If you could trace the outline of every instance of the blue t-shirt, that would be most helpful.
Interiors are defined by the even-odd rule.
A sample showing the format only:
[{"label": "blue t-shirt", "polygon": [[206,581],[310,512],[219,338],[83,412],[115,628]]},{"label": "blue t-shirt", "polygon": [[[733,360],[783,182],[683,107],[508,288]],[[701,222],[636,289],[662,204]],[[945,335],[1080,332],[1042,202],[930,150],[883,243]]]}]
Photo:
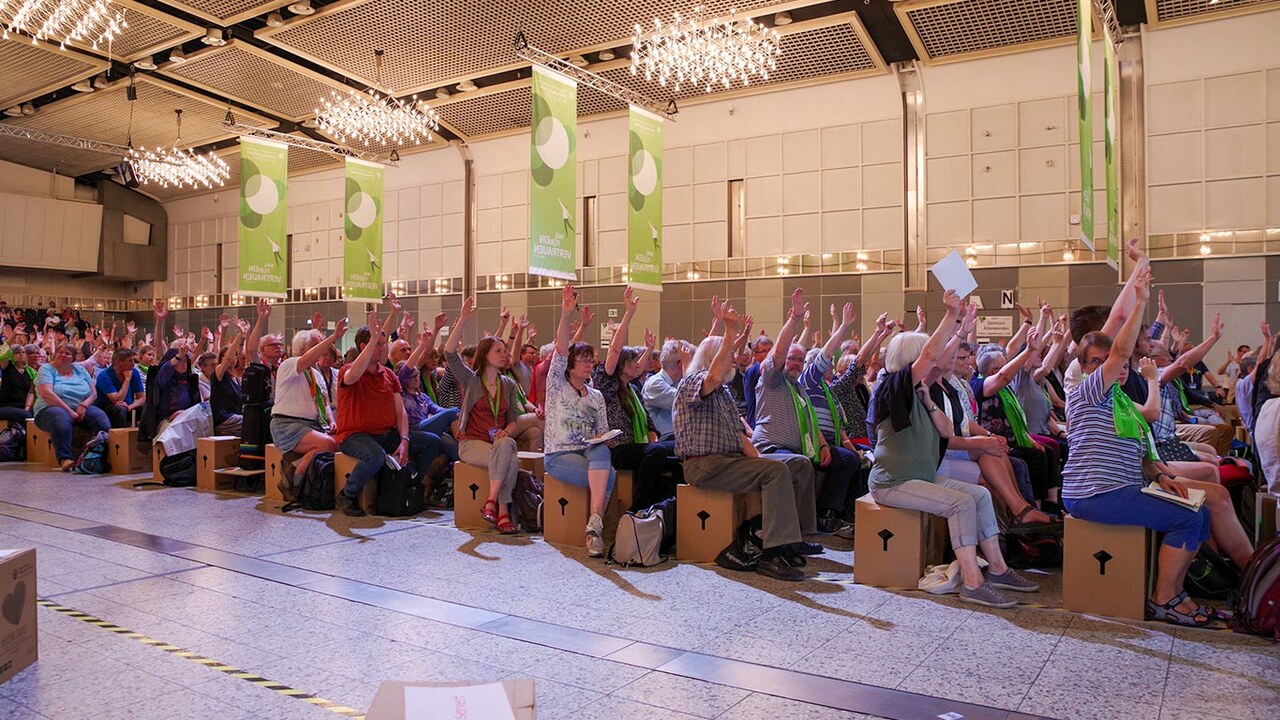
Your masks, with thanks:
[{"label": "blue t-shirt", "polygon": [[[79,364],[72,364],[72,375],[64,376],[58,373],[52,364],[45,364],[39,369],[36,380],[36,386],[51,385],[54,393],[73,410],[91,395],[93,388],[93,381],[86,370]],[[37,398],[33,409],[36,414],[49,406],[37,391]]]},{"label": "blue t-shirt", "polygon": [[[109,406],[115,404],[105,396],[118,392],[120,387],[116,372],[112,366],[97,373],[95,381],[95,385],[98,395],[97,404],[101,406]],[[135,366],[131,372],[129,394],[124,399],[126,403],[132,402],[137,395],[144,393],[141,373]]]}]

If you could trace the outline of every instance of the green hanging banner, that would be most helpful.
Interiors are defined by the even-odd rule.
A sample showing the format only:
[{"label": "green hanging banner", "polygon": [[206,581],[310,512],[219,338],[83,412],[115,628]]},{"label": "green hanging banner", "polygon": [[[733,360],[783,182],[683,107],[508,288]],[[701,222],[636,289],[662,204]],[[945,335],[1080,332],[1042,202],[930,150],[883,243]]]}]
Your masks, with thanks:
[{"label": "green hanging banner", "polygon": [[530,215],[530,250],[529,273],[570,281],[576,280],[576,143],[577,83],[534,65],[532,92]]},{"label": "green hanging banner", "polygon": [[288,246],[286,193],[287,187],[288,147],[282,144],[243,136],[240,141],[241,178],[239,212],[239,268],[238,293],[253,296],[285,298],[287,289]]},{"label": "green hanging banner", "polygon": [[663,118],[635,106],[630,107],[628,210],[628,271],[630,284],[637,288],[660,292],[662,281],[663,190]]},{"label": "green hanging banner", "polygon": [[379,301],[383,296],[382,259],[383,165],[347,157],[345,169],[344,259],[343,291],[346,299]]},{"label": "green hanging banner", "polygon": [[1092,37],[1092,0],[1078,0],[1077,22],[1078,26],[1077,58],[1078,62],[1078,100],[1081,196],[1080,230],[1079,241],[1092,252],[1095,248],[1093,240],[1094,224],[1093,166],[1092,157],[1092,82],[1091,59]]},{"label": "green hanging banner", "polygon": [[1116,48],[1110,32],[1104,32],[1104,137],[1106,193],[1107,263],[1119,271],[1119,254],[1122,243],[1120,235],[1119,198],[1117,133],[1119,120],[1118,105],[1118,67],[1116,57]]}]

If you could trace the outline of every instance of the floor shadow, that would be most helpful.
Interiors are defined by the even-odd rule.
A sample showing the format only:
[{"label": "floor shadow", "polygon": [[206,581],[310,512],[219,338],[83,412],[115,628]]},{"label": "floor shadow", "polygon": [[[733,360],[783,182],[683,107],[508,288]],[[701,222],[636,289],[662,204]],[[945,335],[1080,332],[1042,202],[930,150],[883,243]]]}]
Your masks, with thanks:
[{"label": "floor shadow", "polygon": [[495,544],[516,547],[526,547],[533,544],[532,537],[525,535],[503,535],[494,531],[474,531],[469,531],[471,538],[458,547],[458,551],[475,558],[487,561],[500,561],[501,557],[487,555],[479,551],[479,547],[486,544]]}]

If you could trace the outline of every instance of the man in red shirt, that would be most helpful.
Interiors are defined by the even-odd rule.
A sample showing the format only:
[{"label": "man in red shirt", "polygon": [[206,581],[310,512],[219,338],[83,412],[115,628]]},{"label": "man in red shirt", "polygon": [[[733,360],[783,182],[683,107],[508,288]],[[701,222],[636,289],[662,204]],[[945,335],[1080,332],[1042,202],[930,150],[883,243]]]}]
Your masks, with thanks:
[{"label": "man in red shirt", "polygon": [[370,314],[368,325],[359,329],[355,339],[359,354],[354,361],[343,366],[338,373],[337,428],[336,436],[341,452],[358,460],[344,488],[338,496],[337,505],[348,517],[365,515],[358,500],[363,485],[378,474],[390,454],[402,466],[412,460],[416,468],[425,475],[427,468],[416,461],[430,459],[423,453],[429,440],[423,433],[410,433],[400,384],[395,373],[385,365],[388,355],[388,338],[383,326],[378,324],[376,310]]}]

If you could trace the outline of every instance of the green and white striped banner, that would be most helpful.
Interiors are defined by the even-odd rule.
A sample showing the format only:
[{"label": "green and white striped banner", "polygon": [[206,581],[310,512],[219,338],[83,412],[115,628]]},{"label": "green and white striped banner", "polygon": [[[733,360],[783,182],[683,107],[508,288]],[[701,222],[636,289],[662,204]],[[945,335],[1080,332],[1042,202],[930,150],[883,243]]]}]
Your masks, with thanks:
[{"label": "green and white striped banner", "polygon": [[241,179],[239,211],[239,265],[238,292],[249,296],[285,298],[286,293],[289,246],[287,232],[287,197],[288,146],[282,144],[243,136],[240,140]]},{"label": "green and white striped banner", "polygon": [[1077,22],[1078,26],[1077,52],[1078,66],[1078,103],[1081,197],[1080,229],[1079,240],[1092,252],[1095,248],[1093,240],[1094,224],[1093,170],[1092,153],[1092,77],[1091,62],[1092,28],[1092,0],[1078,0]]},{"label": "green and white striped banner", "polygon": [[345,163],[344,275],[343,289],[346,299],[379,301],[383,295],[382,252],[383,188],[383,165],[348,157]]},{"label": "green and white striped banner", "polygon": [[1117,145],[1119,116],[1118,99],[1118,68],[1116,56],[1116,48],[1110,33],[1106,32],[1104,36],[1104,130],[1105,170],[1107,213],[1107,262],[1118,270],[1121,242],[1120,231],[1118,171],[1118,149]]},{"label": "green and white striped banner", "polygon": [[569,281],[576,280],[576,144],[577,82],[535,65],[533,69],[530,186],[530,250],[529,273]]}]

